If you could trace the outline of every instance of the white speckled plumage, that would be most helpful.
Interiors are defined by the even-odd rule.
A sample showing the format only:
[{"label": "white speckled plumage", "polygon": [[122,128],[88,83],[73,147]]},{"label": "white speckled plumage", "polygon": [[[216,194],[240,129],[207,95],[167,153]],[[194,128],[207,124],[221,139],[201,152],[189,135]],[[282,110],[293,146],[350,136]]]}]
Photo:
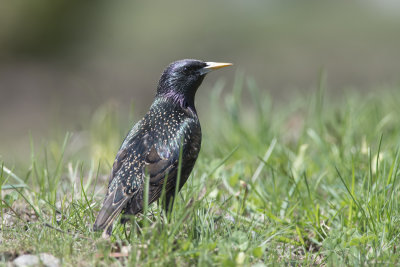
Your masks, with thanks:
[{"label": "white speckled plumage", "polygon": [[198,60],[182,60],[171,63],[163,73],[159,82],[155,99],[146,115],[137,123],[133,127],[124,140],[113,164],[107,193],[101,209],[93,226],[94,230],[103,230],[106,235],[110,235],[114,219],[122,212],[126,214],[136,214],[142,211],[144,198],[143,194],[145,175],[149,175],[149,204],[159,198],[166,178],[166,209],[174,197],[180,154],[182,150],[182,168],[179,189],[184,185],[194,166],[201,146],[201,129],[194,104],[195,94],[209,68],[217,68],[230,65],[214,63],[210,64]]}]

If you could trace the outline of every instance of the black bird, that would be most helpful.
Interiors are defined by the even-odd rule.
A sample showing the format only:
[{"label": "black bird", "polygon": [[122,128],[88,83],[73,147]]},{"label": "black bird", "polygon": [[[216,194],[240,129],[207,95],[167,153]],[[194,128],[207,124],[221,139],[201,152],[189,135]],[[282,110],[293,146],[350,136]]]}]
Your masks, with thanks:
[{"label": "black bird", "polygon": [[152,203],[160,197],[165,182],[165,208],[170,207],[173,202],[177,180],[180,151],[182,151],[181,173],[179,187],[179,191],[185,183],[193,168],[201,146],[201,129],[194,103],[196,91],[201,84],[206,74],[210,71],[232,65],[231,63],[204,62],[199,60],[187,59],[171,63],[164,71],[160,79],[154,101],[144,118],[134,125],[122,144],[114,162],[109,180],[108,190],[102,207],[93,226],[94,230],[104,230],[104,237],[111,234],[113,221],[121,213],[134,215],[142,211],[143,207],[145,180],[145,176],[149,175],[149,188],[148,203]]}]

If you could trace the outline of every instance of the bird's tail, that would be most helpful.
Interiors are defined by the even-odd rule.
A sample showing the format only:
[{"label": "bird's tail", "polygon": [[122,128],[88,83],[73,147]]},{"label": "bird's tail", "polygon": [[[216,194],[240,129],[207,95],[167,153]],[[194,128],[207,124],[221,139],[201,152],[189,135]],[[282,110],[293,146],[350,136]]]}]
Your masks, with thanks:
[{"label": "bird's tail", "polygon": [[123,192],[122,186],[118,186],[114,191],[110,192],[106,198],[100,211],[93,226],[93,231],[98,231],[105,230],[103,235],[111,235],[112,226],[114,219],[119,215],[121,211],[126,205],[130,198],[130,197]]}]

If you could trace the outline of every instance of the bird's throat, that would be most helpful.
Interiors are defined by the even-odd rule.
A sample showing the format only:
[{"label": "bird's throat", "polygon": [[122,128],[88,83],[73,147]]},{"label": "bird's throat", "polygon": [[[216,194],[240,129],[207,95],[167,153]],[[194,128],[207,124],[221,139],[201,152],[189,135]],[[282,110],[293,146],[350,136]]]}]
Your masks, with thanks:
[{"label": "bird's throat", "polygon": [[183,108],[185,109],[188,108],[195,110],[194,103],[194,96],[186,96],[183,94],[179,92],[174,91],[170,91],[162,95],[166,100],[174,102],[174,103],[179,105]]}]

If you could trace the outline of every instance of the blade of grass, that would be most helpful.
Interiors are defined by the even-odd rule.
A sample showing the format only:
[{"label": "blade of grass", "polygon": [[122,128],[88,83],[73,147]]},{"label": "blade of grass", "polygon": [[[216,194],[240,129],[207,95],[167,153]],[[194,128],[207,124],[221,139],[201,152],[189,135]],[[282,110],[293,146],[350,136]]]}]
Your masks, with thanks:
[{"label": "blade of grass", "polygon": [[267,162],[271,155],[276,144],[277,140],[275,137],[271,142],[271,143],[264,156],[262,161],[260,163],[253,175],[251,179],[252,182],[254,183],[259,176],[263,168]]}]

